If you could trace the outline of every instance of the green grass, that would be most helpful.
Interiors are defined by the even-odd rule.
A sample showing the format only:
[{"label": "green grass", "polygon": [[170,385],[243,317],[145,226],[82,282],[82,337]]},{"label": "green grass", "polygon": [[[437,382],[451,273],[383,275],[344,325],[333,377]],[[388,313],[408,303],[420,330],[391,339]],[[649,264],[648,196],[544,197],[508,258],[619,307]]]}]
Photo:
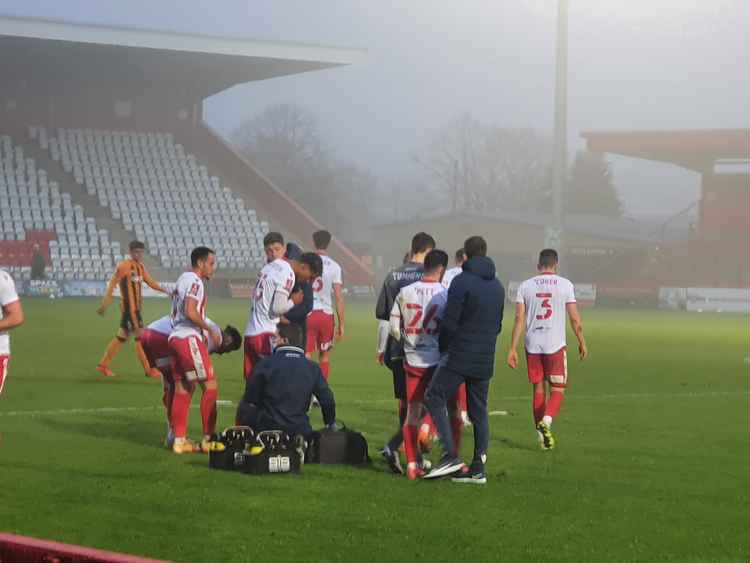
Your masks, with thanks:
[{"label": "green grass", "polygon": [[[409,481],[391,475],[378,459],[371,468],[306,466],[301,476],[256,477],[208,470],[205,456],[176,457],[160,447],[164,429],[159,383],[143,377],[131,349],[125,348],[113,366],[119,377],[105,381],[93,369],[115,326],[115,312],[100,320],[92,300],[26,300],[27,324],[13,334],[11,375],[0,403],[0,530],[177,561],[348,561],[353,560],[530,561],[737,561],[750,559],[749,513],[750,457],[748,442],[750,375],[747,317],[654,312],[593,310],[583,312],[592,358],[583,366],[572,358],[569,395],[555,426],[559,449],[549,453],[538,452],[530,419],[530,394],[524,371],[511,372],[500,359],[491,390],[490,407],[510,414],[491,418],[492,436],[486,488]],[[373,456],[394,428],[395,415],[389,373],[374,364],[375,325],[368,306],[350,310],[347,340],[335,350],[332,379],[340,419],[367,434]],[[216,359],[221,399],[236,401],[241,394],[241,353]],[[244,327],[246,302],[213,300],[208,306],[213,320]],[[151,300],[144,317],[152,320],[166,311],[166,301]],[[232,408],[220,409],[220,425],[232,422]],[[199,435],[199,414],[191,411],[192,435]],[[508,319],[499,349],[504,357],[510,323]],[[117,412],[85,412],[103,407],[133,407]],[[464,443],[467,456],[473,440],[467,432]]]}]

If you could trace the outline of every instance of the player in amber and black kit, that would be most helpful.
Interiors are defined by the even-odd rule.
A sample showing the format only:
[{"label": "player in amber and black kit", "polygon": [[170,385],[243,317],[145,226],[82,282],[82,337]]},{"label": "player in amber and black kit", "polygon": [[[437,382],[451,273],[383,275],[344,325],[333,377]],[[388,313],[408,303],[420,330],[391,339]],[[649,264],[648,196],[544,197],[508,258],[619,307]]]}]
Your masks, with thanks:
[{"label": "player in amber and black kit", "polygon": [[390,325],[390,315],[396,298],[403,287],[421,280],[423,273],[423,265],[426,255],[436,247],[435,239],[427,233],[421,232],[413,236],[409,259],[406,263],[390,272],[385,278],[376,307],[375,315],[379,322],[377,358],[378,362],[391,370],[393,378],[394,395],[399,405],[399,429],[380,452],[394,473],[404,474],[398,451],[403,439],[403,427],[406,417],[407,407],[406,379],[403,365],[404,355],[402,343],[389,335]]},{"label": "player in amber and black kit", "polygon": [[132,241],[129,246],[130,257],[120,262],[108,285],[105,295],[100,306],[97,310],[97,314],[104,315],[111,302],[115,287],[119,287],[121,316],[119,329],[115,336],[108,345],[102,358],[96,368],[98,372],[108,377],[115,375],[108,366],[132,333],[135,338],[135,347],[136,353],[143,367],[145,375],[149,377],[160,378],[161,374],[155,366],[151,366],[141,346],[140,337],[144,327],[141,314],[142,304],[142,286],[144,282],[154,290],[164,293],[169,292],[149,275],[143,263],[145,251],[145,245],[139,241]]}]

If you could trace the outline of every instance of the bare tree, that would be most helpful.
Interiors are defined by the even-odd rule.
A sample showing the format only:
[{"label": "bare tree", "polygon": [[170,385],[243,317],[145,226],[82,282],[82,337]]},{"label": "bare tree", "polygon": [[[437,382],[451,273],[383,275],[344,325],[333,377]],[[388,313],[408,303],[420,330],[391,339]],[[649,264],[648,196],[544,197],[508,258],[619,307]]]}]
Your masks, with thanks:
[{"label": "bare tree", "polygon": [[232,135],[232,139],[239,149],[258,165],[275,183],[339,236],[351,240],[367,239],[370,216],[368,203],[372,198],[368,196],[377,189],[377,181],[369,171],[351,163],[338,161],[333,150],[322,140],[315,115],[307,109],[291,104],[279,104],[270,106],[241,125]]},{"label": "bare tree", "polygon": [[453,211],[494,212],[505,210],[525,210],[540,209],[551,192],[551,143],[547,137],[531,129],[508,129],[497,126],[486,126],[468,114],[461,114],[452,119],[439,129],[423,152],[415,156],[415,160],[443,192],[443,196]]}]

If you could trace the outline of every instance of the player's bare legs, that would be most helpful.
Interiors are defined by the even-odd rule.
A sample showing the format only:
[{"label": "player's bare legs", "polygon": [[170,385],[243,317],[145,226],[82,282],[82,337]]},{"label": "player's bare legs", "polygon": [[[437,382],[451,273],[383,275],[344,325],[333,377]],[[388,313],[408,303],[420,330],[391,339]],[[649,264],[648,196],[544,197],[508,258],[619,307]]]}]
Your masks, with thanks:
[{"label": "player's bare legs", "polygon": [[120,328],[114,338],[108,344],[104,354],[95,369],[107,377],[112,377],[116,375],[109,367],[109,366],[114,358],[119,352],[123,344],[125,344],[129,338],[130,333],[124,329]]}]

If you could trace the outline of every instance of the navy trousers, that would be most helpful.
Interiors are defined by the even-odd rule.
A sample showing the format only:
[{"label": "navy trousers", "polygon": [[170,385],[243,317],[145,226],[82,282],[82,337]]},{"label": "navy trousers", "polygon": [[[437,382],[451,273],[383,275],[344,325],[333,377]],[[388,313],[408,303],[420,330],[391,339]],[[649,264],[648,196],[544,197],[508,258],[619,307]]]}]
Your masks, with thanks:
[{"label": "navy trousers", "polygon": [[425,395],[425,403],[432,417],[438,432],[444,453],[456,458],[459,452],[455,451],[454,442],[446,404],[457,392],[460,385],[465,383],[467,391],[467,402],[468,414],[473,426],[474,438],[474,453],[473,464],[483,464],[485,459],[489,441],[489,423],[487,406],[488,392],[490,383],[490,379],[480,379],[468,377],[445,367],[440,367],[434,375]]}]

